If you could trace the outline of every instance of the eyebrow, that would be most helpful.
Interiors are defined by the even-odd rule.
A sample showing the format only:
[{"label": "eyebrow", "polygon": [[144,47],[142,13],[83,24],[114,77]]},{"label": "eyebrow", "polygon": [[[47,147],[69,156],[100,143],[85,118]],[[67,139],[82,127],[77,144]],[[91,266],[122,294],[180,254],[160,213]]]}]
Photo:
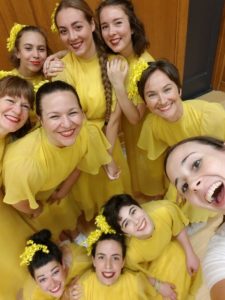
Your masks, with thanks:
[{"label": "eyebrow", "polygon": [[[132,205],[129,210],[129,214],[128,212],[129,216],[131,213],[132,208],[133,210],[133,205]],[[125,221],[126,223],[126,219],[128,218],[124,219],[122,223],[121,222],[121,226],[122,228]]]},{"label": "eyebrow", "polygon": [[[196,153],[197,152],[192,152],[190,153],[185,157],[184,158],[181,162],[181,165],[183,165],[188,158],[192,155]],[[178,182],[178,178],[176,178],[175,181],[175,187],[177,187]]]},{"label": "eyebrow", "polygon": [[[51,273],[56,269],[59,267],[57,266],[53,267],[50,271]],[[45,277],[45,275],[41,274],[42,275],[38,275],[37,278],[39,279],[43,277]]]},{"label": "eyebrow", "polygon": [[[79,23],[82,23],[82,21],[75,21],[70,25],[73,26]],[[65,26],[59,26],[59,28],[68,28]]]}]

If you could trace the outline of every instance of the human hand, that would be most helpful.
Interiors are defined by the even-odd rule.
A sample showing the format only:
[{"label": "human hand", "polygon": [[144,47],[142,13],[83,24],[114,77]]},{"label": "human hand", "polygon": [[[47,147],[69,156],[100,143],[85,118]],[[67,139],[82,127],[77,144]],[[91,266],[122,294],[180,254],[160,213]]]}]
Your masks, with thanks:
[{"label": "human hand", "polygon": [[30,213],[30,218],[36,218],[42,213],[43,209],[43,203],[39,200],[37,200],[38,206],[39,204],[38,208],[32,210],[31,215]]},{"label": "human hand", "polygon": [[60,189],[56,189],[49,197],[46,202],[51,205],[55,203],[58,205],[59,205],[63,197],[63,196],[60,191]]},{"label": "human hand", "polygon": [[186,263],[188,272],[190,276],[192,276],[198,271],[200,264],[200,260],[197,255],[193,252],[192,252],[186,256]]},{"label": "human hand", "polygon": [[163,299],[177,300],[175,299],[177,299],[177,295],[175,289],[176,289],[175,285],[171,283],[163,282],[160,281],[160,285],[157,290],[159,294],[160,293],[163,297]]},{"label": "human hand", "polygon": [[62,72],[64,68],[64,64],[63,61],[53,55],[49,55],[51,56],[47,57],[44,63],[43,68],[43,72],[46,78],[47,77],[54,77],[58,75],[58,73]]},{"label": "human hand", "polygon": [[81,299],[82,293],[82,289],[81,285],[77,283],[77,282],[79,278],[80,277],[76,277],[74,278],[73,278],[68,287],[67,286],[69,293],[69,300],[77,300]]},{"label": "human hand", "polygon": [[119,58],[117,57],[107,62],[107,73],[110,81],[113,87],[116,89],[122,86],[124,87],[124,83],[127,75],[129,66],[128,65],[127,61],[123,60],[125,59]]},{"label": "human hand", "polygon": [[105,171],[107,175],[110,180],[115,180],[119,178],[121,171],[118,167],[113,159],[112,160],[112,161],[106,165],[104,167]]}]

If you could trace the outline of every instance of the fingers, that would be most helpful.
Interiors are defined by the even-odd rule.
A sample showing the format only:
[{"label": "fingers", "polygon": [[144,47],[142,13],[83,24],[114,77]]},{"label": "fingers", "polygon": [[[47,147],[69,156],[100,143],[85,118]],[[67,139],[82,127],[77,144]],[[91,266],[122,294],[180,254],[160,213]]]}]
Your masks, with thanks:
[{"label": "fingers", "polygon": [[58,75],[58,73],[62,72],[64,68],[64,64],[61,60],[55,59],[57,60],[53,60],[48,63],[47,61],[45,65],[45,66],[43,70],[43,71],[45,75],[45,76],[49,77],[53,77],[57,75]]}]

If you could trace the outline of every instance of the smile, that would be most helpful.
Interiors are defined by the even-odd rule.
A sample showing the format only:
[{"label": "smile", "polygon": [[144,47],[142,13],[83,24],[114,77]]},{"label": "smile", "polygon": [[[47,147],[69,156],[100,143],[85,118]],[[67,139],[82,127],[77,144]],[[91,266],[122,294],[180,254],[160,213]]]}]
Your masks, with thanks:
[{"label": "smile", "polygon": [[69,137],[73,136],[73,135],[75,131],[75,129],[69,129],[71,130],[67,130],[59,132],[60,135],[64,137]]},{"label": "smile", "polygon": [[103,277],[109,279],[113,278],[115,274],[115,272],[102,272]]},{"label": "smile", "polygon": [[205,197],[207,202],[211,203],[216,202],[217,204],[220,203],[223,198],[224,188],[223,182],[221,181],[219,181],[210,186],[210,187]]},{"label": "smile", "polygon": [[145,229],[146,225],[146,221],[147,220],[143,219],[137,229],[137,231],[141,231]]},{"label": "smile", "polygon": [[162,106],[164,107],[159,107],[159,110],[163,112],[167,111],[171,108],[172,104],[171,103],[167,103],[169,104]]},{"label": "smile", "polygon": [[113,38],[115,39],[111,39],[110,42],[113,46],[114,46],[118,45],[121,39],[119,38]]},{"label": "smile", "polygon": [[38,66],[42,63],[39,61],[31,61],[32,64],[36,66]]},{"label": "smile", "polygon": [[73,49],[76,50],[77,50],[81,47],[82,43],[83,42],[78,42],[76,43],[72,43],[70,44]]},{"label": "smile", "polygon": [[49,291],[54,294],[60,291],[61,287],[61,284],[60,284],[58,285],[53,289]]},{"label": "smile", "polygon": [[9,115],[5,115],[5,118],[11,122],[15,123],[19,123],[20,122],[20,118],[19,118],[15,116]]}]

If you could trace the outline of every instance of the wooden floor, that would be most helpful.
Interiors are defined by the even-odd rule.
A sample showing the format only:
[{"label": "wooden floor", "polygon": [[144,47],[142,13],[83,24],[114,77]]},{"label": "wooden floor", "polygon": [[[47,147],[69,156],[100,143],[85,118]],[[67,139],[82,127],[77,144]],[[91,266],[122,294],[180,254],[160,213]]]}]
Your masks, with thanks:
[{"label": "wooden floor", "polygon": [[[202,262],[202,260],[205,254],[207,247],[208,242],[210,238],[214,233],[216,229],[221,222],[222,220],[222,216],[217,216],[209,221],[206,227],[201,230],[192,236],[191,237],[191,241],[196,253],[200,258]],[[211,92],[203,95],[199,97],[198,98],[198,99],[202,99],[211,102],[218,102],[222,104],[225,108],[225,93],[220,91],[213,91]],[[210,300],[210,297],[209,292],[204,282],[202,286],[200,289],[196,298],[196,300]]]}]

